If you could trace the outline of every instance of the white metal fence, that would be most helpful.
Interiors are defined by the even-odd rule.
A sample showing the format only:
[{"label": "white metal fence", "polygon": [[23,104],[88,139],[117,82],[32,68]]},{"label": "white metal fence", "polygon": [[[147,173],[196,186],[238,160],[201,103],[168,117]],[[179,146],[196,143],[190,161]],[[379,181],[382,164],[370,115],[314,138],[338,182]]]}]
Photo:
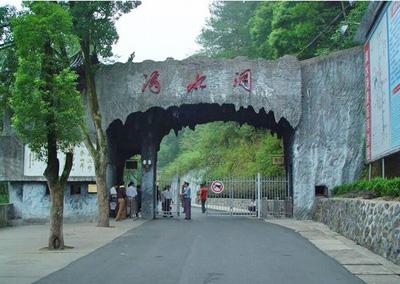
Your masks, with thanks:
[{"label": "white metal fence", "polygon": [[214,193],[210,187],[208,193],[208,198],[206,202],[207,215],[230,215],[232,216],[245,215],[261,217],[287,217],[291,216],[291,201],[292,201],[286,177],[264,177],[259,174],[253,177],[231,177],[207,178],[206,183],[209,187],[215,179],[224,184],[224,190],[220,193]]},{"label": "white metal fence", "polygon": [[[293,203],[288,180],[285,176],[273,177],[266,177],[259,174],[252,177],[209,177],[202,179],[208,189],[208,197],[205,206],[207,215],[244,216],[251,216],[269,218],[292,217],[292,205]],[[161,193],[168,184],[171,188],[172,198],[169,208],[165,208],[165,203],[162,195],[158,199],[156,212],[158,216],[173,216],[180,217],[182,210],[182,203],[180,197],[180,178],[171,183],[159,181],[159,189]],[[192,204],[196,204],[196,206],[201,206],[198,189],[199,185],[191,185],[192,191]],[[218,193],[214,193],[211,186],[214,181],[220,181],[224,188],[222,192]]]}]

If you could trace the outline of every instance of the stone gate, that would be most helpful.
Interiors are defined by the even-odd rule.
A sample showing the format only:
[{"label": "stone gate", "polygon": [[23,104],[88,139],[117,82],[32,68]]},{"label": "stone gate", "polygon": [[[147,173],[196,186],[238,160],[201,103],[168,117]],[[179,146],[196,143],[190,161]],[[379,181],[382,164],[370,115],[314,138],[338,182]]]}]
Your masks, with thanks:
[{"label": "stone gate", "polygon": [[[162,138],[173,129],[176,133],[184,127],[215,121],[234,121],[268,129],[283,139],[286,171],[290,184],[294,202],[294,216],[301,218],[307,217],[314,201],[316,187],[325,187],[329,189],[336,185],[353,180],[358,177],[364,162],[364,90],[363,53],[361,48],[355,48],[299,62],[294,56],[285,56],[275,61],[255,60],[240,57],[233,59],[215,59],[195,57],[179,61],[171,59],[161,62],[147,61],[140,63],[120,63],[102,66],[98,69],[96,81],[103,126],[107,133],[109,144],[110,162],[108,170],[108,184],[121,181],[126,160],[135,154],[141,154],[143,160],[152,162],[142,173],[143,207],[145,215],[151,217],[153,213],[157,155]],[[0,180],[21,184],[32,180],[24,174],[24,147],[5,126],[6,135],[0,136]],[[43,180],[42,176],[35,180]]]},{"label": "stone gate", "polygon": [[314,199],[316,185],[331,188],[335,185],[355,179],[361,170],[364,158],[363,145],[364,141],[363,90],[363,58],[362,49],[356,48],[339,52],[328,56],[299,61],[294,56],[285,56],[275,61],[255,60],[240,57],[233,59],[215,59],[195,57],[180,61],[169,59],[163,62],[146,61],[142,63],[120,63],[102,67],[97,74],[96,81],[104,127],[107,131],[110,148],[110,180],[121,182],[125,161],[135,154],[142,154],[142,160],[151,161],[151,166],[142,172],[142,185],[146,214],[151,214],[154,202],[157,154],[162,138],[173,129],[176,133],[184,127],[215,121],[235,121],[269,129],[284,140],[285,166],[294,200],[294,216],[305,217],[310,210]]}]

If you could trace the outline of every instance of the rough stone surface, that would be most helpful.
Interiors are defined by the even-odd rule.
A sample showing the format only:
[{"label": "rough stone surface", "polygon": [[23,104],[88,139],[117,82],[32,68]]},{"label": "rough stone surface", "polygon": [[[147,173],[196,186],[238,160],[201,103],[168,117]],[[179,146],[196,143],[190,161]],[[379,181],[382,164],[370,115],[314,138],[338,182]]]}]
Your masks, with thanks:
[{"label": "rough stone surface", "polygon": [[400,202],[382,201],[336,198],[323,198],[316,199],[313,219],[326,224],[333,230],[339,233],[361,245],[399,265],[400,263]]},{"label": "rough stone surface", "polygon": [[23,179],[24,148],[22,143],[14,136],[0,136],[0,181],[8,181],[19,180]]},{"label": "rough stone surface", "polygon": [[0,204],[0,227],[4,227],[8,225],[9,225],[10,221],[12,218],[13,204]]},{"label": "rough stone surface", "polygon": [[[186,59],[182,61],[168,60],[162,62],[146,61],[142,63],[120,63],[101,67],[96,74],[96,85],[98,92],[100,108],[103,115],[103,125],[106,129],[115,119],[125,122],[128,115],[137,112],[143,112],[153,107],[160,107],[166,109],[173,106],[179,106],[187,104],[234,104],[236,109],[251,107],[257,112],[263,108],[266,112],[273,111],[277,122],[282,118],[286,119],[292,127],[297,126],[301,113],[301,74],[299,61],[294,56],[286,56],[274,61],[260,60],[252,60],[242,57],[231,59],[212,59],[204,57],[195,57]],[[157,94],[152,93],[147,90],[142,94],[142,87],[146,80],[144,74],[150,75],[154,70],[159,70],[160,76],[161,91]],[[252,83],[252,92],[248,93],[241,87],[232,87],[236,72],[241,72],[247,69],[251,69]],[[189,82],[193,81],[197,72],[206,76],[204,83],[207,87],[203,89],[196,90],[188,94],[186,89]]]},{"label": "rough stone surface", "polygon": [[[15,217],[21,219],[27,223],[41,223],[49,221],[50,205],[50,195],[46,193],[46,187],[45,183],[33,182],[25,182],[23,183],[10,183],[9,194],[10,202],[13,203]],[[69,185],[64,192],[64,221],[93,221],[97,215],[97,198],[96,194],[89,194],[87,191],[87,185],[84,183],[81,187],[81,194],[77,195],[71,195]]]},{"label": "rough stone surface", "polygon": [[319,57],[302,61],[302,116],[295,133],[292,149],[293,170],[292,168],[294,199],[294,216],[301,218],[307,218],[313,203],[315,194],[314,189],[316,185],[325,185],[330,189],[337,185],[356,179],[360,173],[364,160],[364,91],[363,58],[362,48],[354,48],[323,57]]}]

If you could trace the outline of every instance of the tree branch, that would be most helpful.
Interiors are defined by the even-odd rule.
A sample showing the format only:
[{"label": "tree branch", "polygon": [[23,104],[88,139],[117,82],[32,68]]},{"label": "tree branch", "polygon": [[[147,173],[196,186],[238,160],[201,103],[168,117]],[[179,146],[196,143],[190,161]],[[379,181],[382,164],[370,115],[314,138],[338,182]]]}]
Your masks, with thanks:
[{"label": "tree branch", "polygon": [[72,169],[73,161],[73,152],[68,152],[67,154],[66,152],[66,157],[64,167],[62,174],[60,178],[60,183],[63,187],[67,181],[69,177],[70,173]]}]

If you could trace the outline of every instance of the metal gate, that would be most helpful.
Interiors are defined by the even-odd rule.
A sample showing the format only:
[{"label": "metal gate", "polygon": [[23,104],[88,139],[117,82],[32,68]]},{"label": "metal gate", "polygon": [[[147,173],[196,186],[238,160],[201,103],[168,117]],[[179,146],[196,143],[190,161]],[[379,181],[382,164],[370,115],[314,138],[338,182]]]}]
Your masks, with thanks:
[{"label": "metal gate", "polygon": [[[248,216],[254,216],[268,218],[292,217],[292,198],[290,192],[289,183],[286,177],[264,177],[259,174],[257,176],[251,177],[234,177],[212,178],[206,179],[206,184],[209,188],[208,193],[208,197],[206,203],[206,214],[209,215]],[[219,192],[222,186],[223,190]]]},{"label": "metal gate", "polygon": [[[157,184],[156,204],[155,209],[155,215],[158,217],[180,217],[182,210],[182,202],[180,192],[181,192],[180,179],[178,178],[173,181],[158,181]],[[163,192],[168,185],[170,193],[171,199],[172,200],[167,203],[164,196]]]},{"label": "metal gate", "polygon": [[[252,216],[260,218],[274,218],[291,217],[292,213],[293,203],[288,180],[285,176],[275,177],[266,177],[258,174],[254,177],[230,177],[208,178],[203,179],[208,189],[208,197],[205,205],[206,209],[206,214],[212,216]],[[171,182],[158,181],[157,187],[158,191],[156,202],[156,216],[173,217],[181,217],[182,207],[180,177]],[[191,184],[192,194],[192,207],[201,207],[201,202],[199,199],[199,188],[200,184]],[[164,197],[162,193],[166,186],[170,187],[172,200],[167,205],[164,201]],[[214,192],[221,190],[221,185],[217,190],[212,191],[222,184],[223,188],[219,193]]]}]

